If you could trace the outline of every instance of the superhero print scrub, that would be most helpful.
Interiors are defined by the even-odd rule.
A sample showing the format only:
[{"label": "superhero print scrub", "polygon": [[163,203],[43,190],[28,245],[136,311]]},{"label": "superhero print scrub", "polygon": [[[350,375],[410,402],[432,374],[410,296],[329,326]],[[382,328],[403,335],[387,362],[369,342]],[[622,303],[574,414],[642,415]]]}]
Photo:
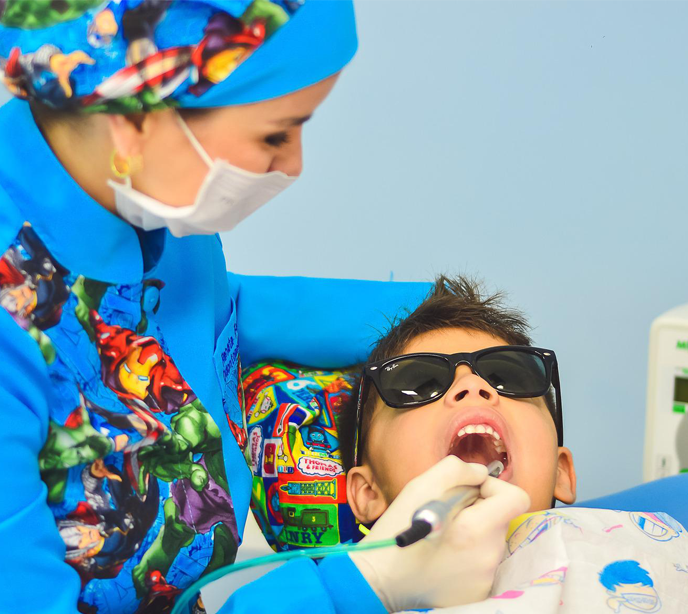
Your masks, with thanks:
[{"label": "superhero print scrub", "polygon": [[[228,1],[90,0],[59,2],[0,0],[0,78],[17,99],[0,108],[0,417],[0,579],[0,611],[107,614],[169,611],[177,595],[202,575],[234,561],[248,511],[252,476],[246,462],[239,351],[245,364],[271,356],[322,366],[349,365],[366,357],[368,332],[396,305],[421,297],[425,284],[399,284],[382,292],[369,313],[349,309],[361,283],[239,277],[228,273],[217,235],[174,237],[166,230],[140,231],[93,201],[60,165],[35,123],[27,99],[59,109],[122,113],[170,107],[208,107],[255,102],[290,93],[336,73],[351,59],[357,44],[350,2],[243,0]],[[317,565],[311,561],[292,562],[232,595],[222,611],[380,611],[383,606],[347,556]]]}]

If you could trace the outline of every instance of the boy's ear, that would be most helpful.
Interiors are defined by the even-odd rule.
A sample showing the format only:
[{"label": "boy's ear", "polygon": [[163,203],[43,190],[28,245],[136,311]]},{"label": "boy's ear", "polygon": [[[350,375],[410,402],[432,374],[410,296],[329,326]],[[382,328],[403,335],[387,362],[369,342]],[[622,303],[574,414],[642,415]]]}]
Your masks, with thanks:
[{"label": "boy's ear", "polygon": [[570,450],[566,447],[559,447],[558,452],[558,459],[557,474],[554,495],[555,498],[565,504],[571,504],[575,502],[576,498],[576,474],[572,454]]},{"label": "boy's ear", "polygon": [[388,505],[376,481],[369,465],[364,465],[351,468],[347,475],[347,497],[348,503],[355,516],[362,524],[374,523],[382,514],[387,509]]}]

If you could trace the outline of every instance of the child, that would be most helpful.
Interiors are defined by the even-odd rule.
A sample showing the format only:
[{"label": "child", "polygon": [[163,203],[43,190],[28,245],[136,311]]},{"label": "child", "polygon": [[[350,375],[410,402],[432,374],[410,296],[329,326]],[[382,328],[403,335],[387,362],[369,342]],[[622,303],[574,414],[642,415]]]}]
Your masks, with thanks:
[{"label": "child", "polygon": [[451,612],[472,614],[620,612],[622,607],[638,612],[680,612],[688,599],[688,537],[682,526],[669,515],[584,509],[550,510],[556,500],[570,505],[576,499],[576,476],[571,451],[563,445],[562,415],[558,368],[554,352],[532,347],[524,315],[503,306],[501,295],[484,296],[477,285],[464,277],[451,279],[441,276],[424,302],[407,318],[395,324],[374,349],[362,376],[359,394],[343,409],[339,421],[340,446],[347,471],[347,502],[362,525],[374,524],[408,482],[451,454],[467,462],[487,463],[498,459],[506,466],[499,478],[519,487],[530,496],[530,512],[513,520],[505,537],[505,558],[497,572],[489,600],[453,608]]},{"label": "child", "polygon": [[[571,451],[561,445],[561,407],[552,398],[549,384],[559,378],[554,353],[546,350],[537,354],[531,353],[527,322],[522,314],[502,306],[500,294],[483,297],[478,286],[466,278],[449,279],[443,276],[438,278],[429,296],[412,314],[392,328],[371,353],[369,365],[400,355],[435,352],[449,355],[507,346],[518,347],[479,358],[476,365],[460,364],[455,371],[427,361],[394,361],[379,371],[391,394],[407,398],[412,405],[407,409],[393,409],[381,399],[376,386],[365,377],[360,425],[356,425],[356,397],[340,417],[340,443],[348,476],[349,503],[361,522],[372,523],[379,517],[408,481],[427,470],[446,455],[453,454],[465,461],[487,464],[492,460],[503,460],[506,468],[500,478],[524,489],[531,498],[531,511],[551,508],[553,498],[569,504],[575,501],[576,477]],[[543,388],[536,397],[523,397],[523,390],[500,389],[497,379],[490,384],[477,373],[498,378],[517,377],[516,386],[526,381]],[[449,389],[443,394],[434,389],[425,397],[409,395],[408,387],[432,386],[439,375],[445,376]],[[357,427],[360,433],[359,462],[354,463],[354,445]],[[416,376],[430,381],[416,381]]]}]

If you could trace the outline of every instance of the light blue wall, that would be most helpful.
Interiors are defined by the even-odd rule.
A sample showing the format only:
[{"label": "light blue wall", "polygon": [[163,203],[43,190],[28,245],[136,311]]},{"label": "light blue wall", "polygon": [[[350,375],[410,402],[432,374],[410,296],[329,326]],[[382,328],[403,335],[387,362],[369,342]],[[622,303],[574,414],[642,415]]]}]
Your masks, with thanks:
[{"label": "light blue wall", "polygon": [[358,5],[361,51],[305,132],[305,176],[288,191],[224,238],[230,268],[239,272],[384,279],[425,280],[442,271],[478,273],[492,285],[508,290],[513,303],[529,313],[538,343],[558,351],[563,375],[566,438],[578,465],[580,498],[589,498],[641,482],[648,332],[651,319],[668,308],[688,301],[687,209],[688,179],[688,47],[685,34],[688,4],[676,2],[543,2],[361,1]]},{"label": "light blue wall", "polygon": [[688,45],[685,34],[687,2],[492,2],[361,0],[357,4],[362,49],[305,133],[305,175],[296,185],[224,238],[230,269],[244,273],[389,279],[428,280],[437,272],[465,272],[482,276],[493,286],[508,290],[513,303],[530,314],[537,343],[557,350],[563,374],[566,439],[577,461],[580,498],[594,497],[641,482],[648,330],[651,320],[666,309],[688,301],[688,259],[686,255],[688,172]]}]

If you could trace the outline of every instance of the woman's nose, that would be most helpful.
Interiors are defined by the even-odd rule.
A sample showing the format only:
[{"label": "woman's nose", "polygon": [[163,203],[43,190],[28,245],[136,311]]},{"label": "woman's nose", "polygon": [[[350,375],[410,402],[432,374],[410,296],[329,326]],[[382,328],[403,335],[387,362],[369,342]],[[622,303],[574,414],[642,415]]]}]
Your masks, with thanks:
[{"label": "woman's nose", "polygon": [[291,141],[284,144],[273,159],[269,171],[280,171],[289,176],[295,177],[300,175],[303,169],[302,145],[301,132],[299,131],[293,137]]},{"label": "woman's nose", "polygon": [[499,399],[499,395],[486,381],[476,374],[466,365],[460,365],[456,371],[454,382],[446,395],[447,401],[451,403],[457,403],[463,401],[472,397],[476,400],[480,400],[487,401],[491,404],[496,404]]}]

